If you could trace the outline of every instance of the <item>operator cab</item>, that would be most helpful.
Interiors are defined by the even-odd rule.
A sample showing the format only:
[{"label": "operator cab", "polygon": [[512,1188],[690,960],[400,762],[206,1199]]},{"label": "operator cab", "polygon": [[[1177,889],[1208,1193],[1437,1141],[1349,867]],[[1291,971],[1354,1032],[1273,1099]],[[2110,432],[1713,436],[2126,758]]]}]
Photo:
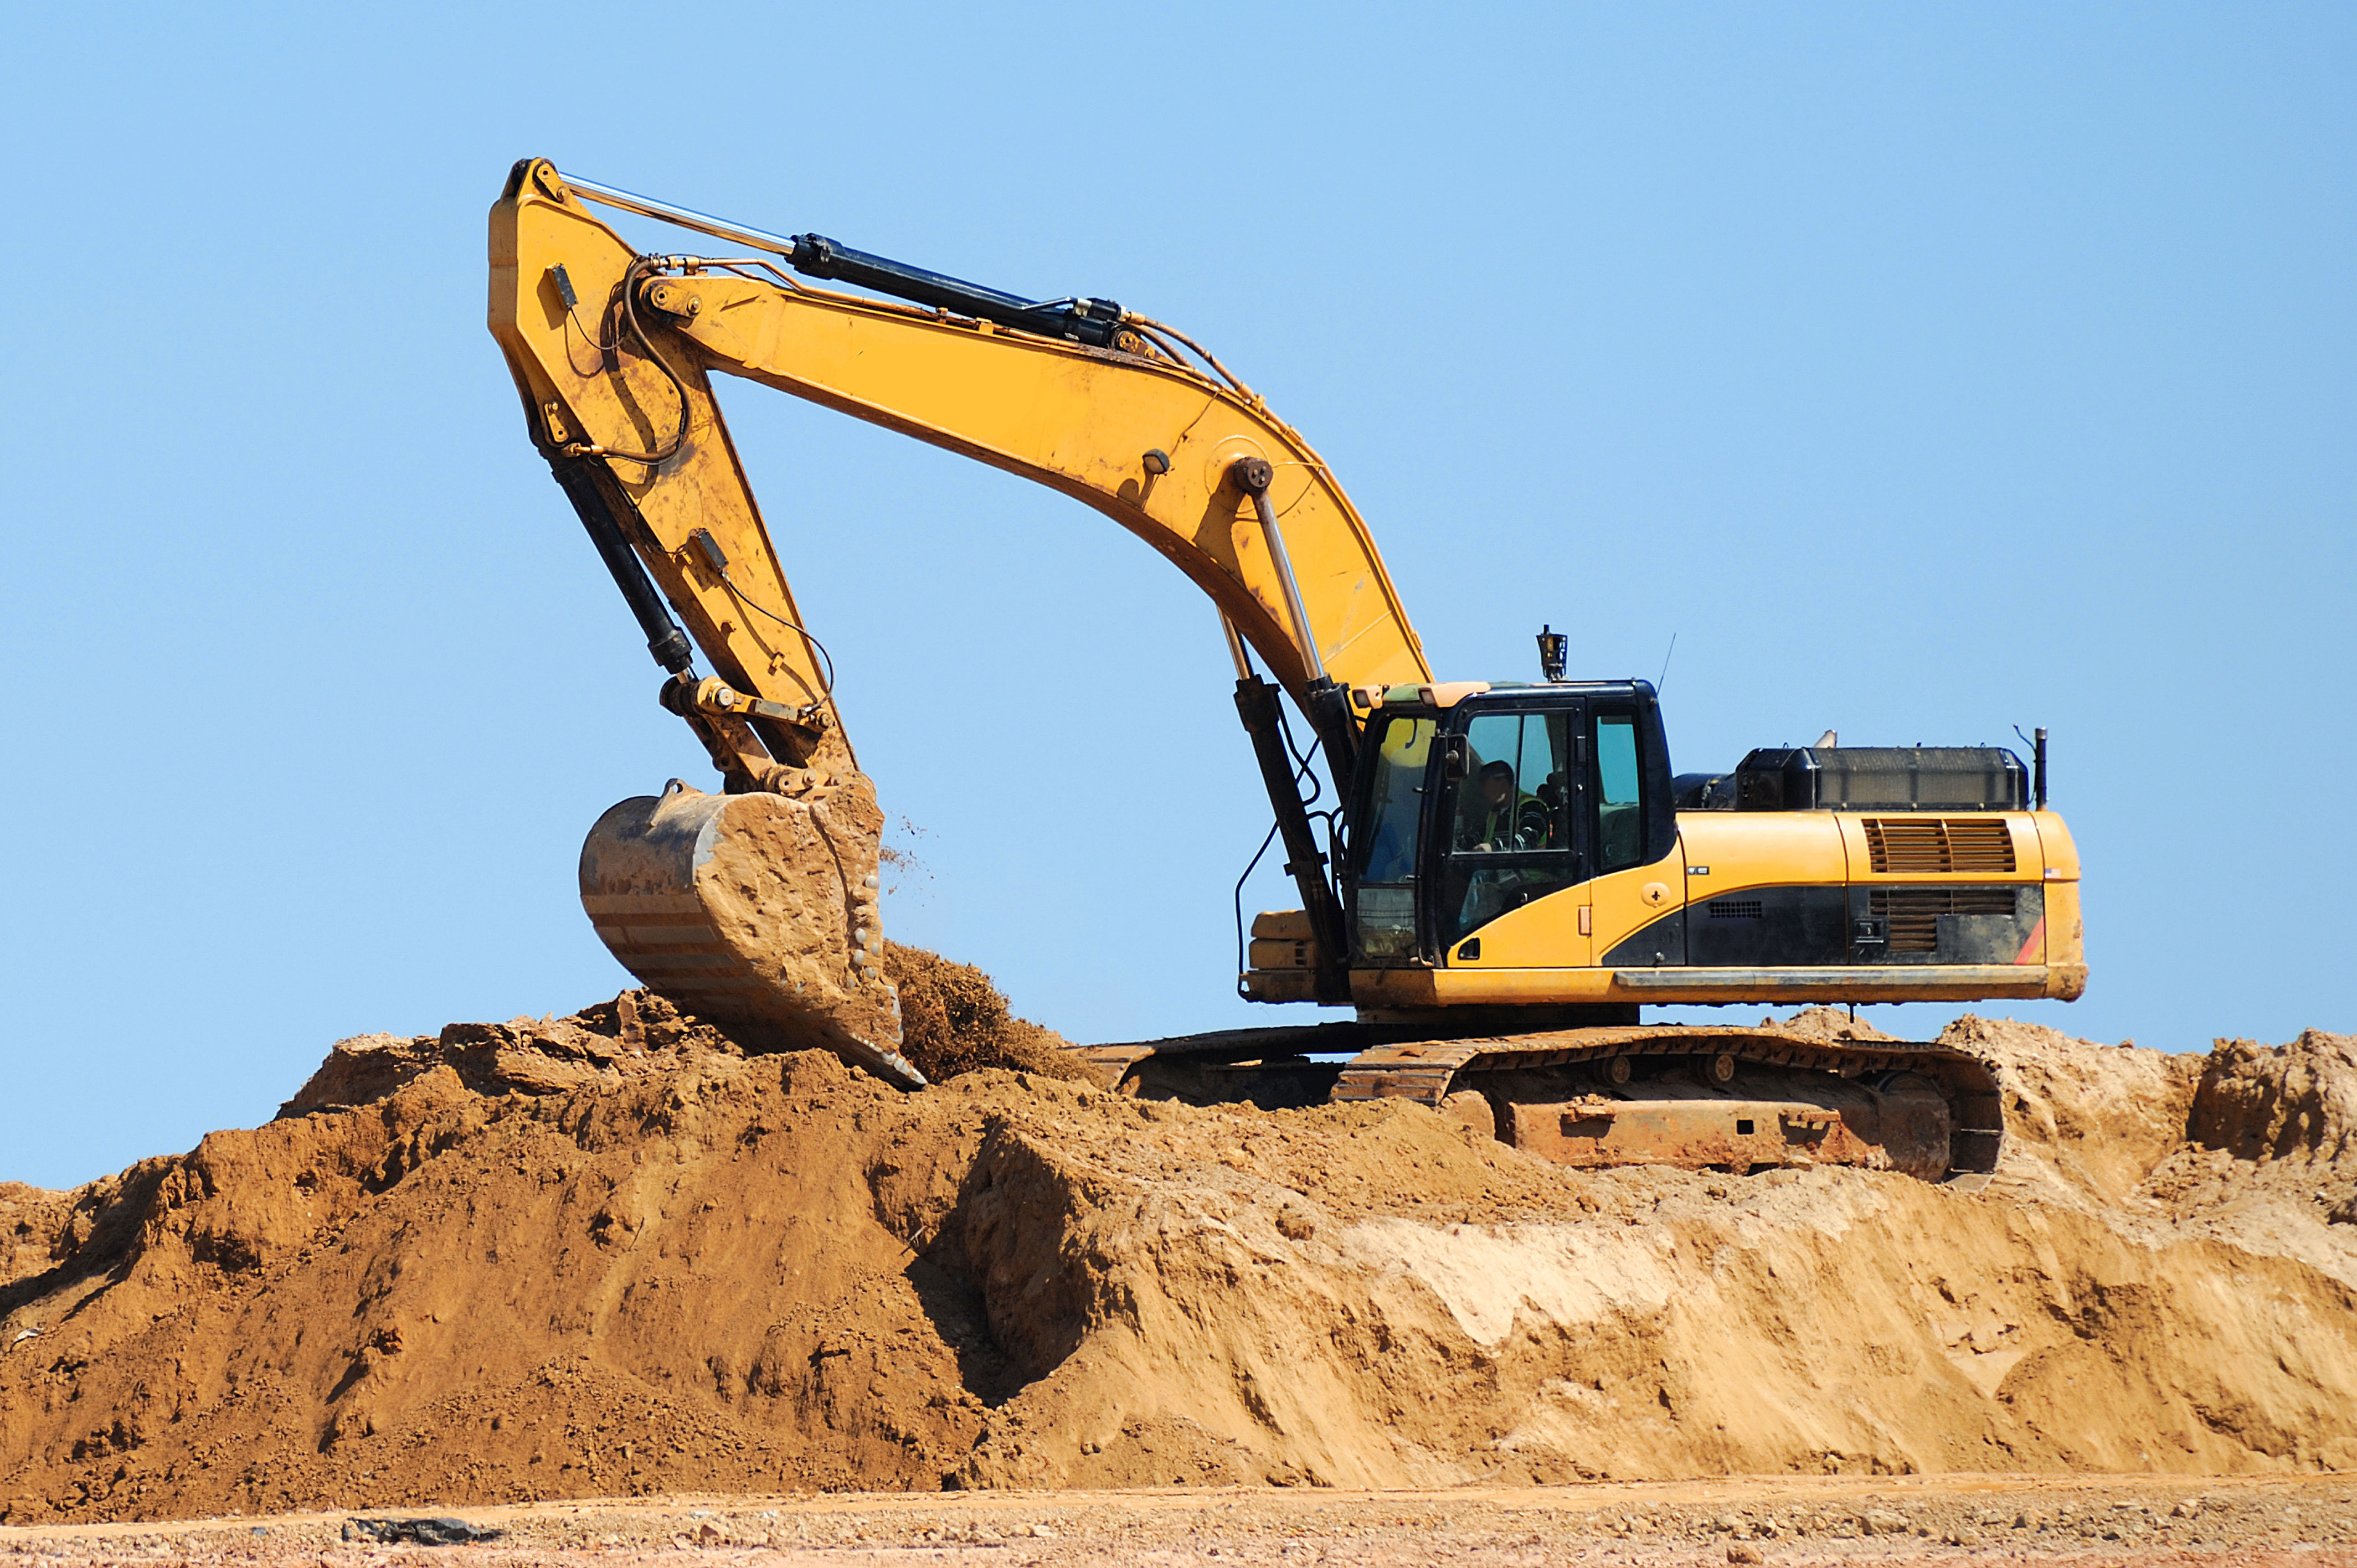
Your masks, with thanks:
[{"label": "operator cab", "polygon": [[1530,902],[1613,872],[1652,864],[1677,852],[1666,738],[1652,683],[1637,682],[1392,689],[1368,714],[1355,779],[1358,790],[1344,886],[1353,967],[1432,966],[1490,922]]}]

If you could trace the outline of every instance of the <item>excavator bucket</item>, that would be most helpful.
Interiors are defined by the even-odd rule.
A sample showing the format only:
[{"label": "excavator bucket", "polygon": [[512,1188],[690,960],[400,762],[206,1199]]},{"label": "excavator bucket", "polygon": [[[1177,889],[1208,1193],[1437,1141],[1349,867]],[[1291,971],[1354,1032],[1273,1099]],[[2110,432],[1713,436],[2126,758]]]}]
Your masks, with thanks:
[{"label": "excavator bucket", "polygon": [[696,1017],[750,1028],[777,1045],[823,1047],[901,1089],[923,1087],[924,1076],[902,1056],[898,996],[883,969],[877,878],[882,820],[866,777],[852,772],[799,798],[772,793],[708,794],[674,780],[661,796],[627,799],[600,816],[583,846],[579,870],[582,902],[599,935],[618,960],[644,984]]}]

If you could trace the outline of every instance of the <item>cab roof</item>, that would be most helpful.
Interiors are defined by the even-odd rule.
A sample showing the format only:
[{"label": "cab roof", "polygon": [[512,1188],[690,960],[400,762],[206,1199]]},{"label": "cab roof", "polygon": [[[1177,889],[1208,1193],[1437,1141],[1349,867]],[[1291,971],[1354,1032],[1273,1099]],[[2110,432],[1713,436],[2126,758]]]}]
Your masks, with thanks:
[{"label": "cab roof", "polygon": [[1637,679],[1618,681],[1514,682],[1492,682],[1477,681],[1401,684],[1392,686],[1364,685],[1350,688],[1351,709],[1362,714],[1384,708],[1447,710],[1468,699],[1495,693],[1633,694],[1651,701],[1656,694],[1652,683]]}]

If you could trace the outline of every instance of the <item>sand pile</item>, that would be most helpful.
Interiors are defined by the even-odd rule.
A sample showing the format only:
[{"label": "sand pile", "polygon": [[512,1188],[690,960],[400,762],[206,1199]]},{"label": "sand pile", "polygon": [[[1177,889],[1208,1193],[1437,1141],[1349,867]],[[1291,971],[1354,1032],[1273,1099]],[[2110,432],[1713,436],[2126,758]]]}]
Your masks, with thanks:
[{"label": "sand pile", "polygon": [[899,992],[904,1054],[935,1083],[986,1067],[1005,1067],[1062,1079],[1085,1079],[1090,1075],[1069,1055],[1068,1043],[1051,1030],[1011,1015],[1006,1001],[985,973],[974,967],[887,940],[884,968]]},{"label": "sand pile", "polygon": [[[2026,1026],[1961,1019],[1944,1036],[1999,1061],[2017,1139],[1995,1184],[1973,1197],[1870,1172],[1576,1173],[1480,1140],[1421,1107],[1198,1108],[994,1066],[901,1095],[814,1051],[760,1056],[636,993],[573,1017],[345,1042],[277,1119],[64,1195],[0,1188],[0,1496],[8,1523],[696,1490],[1271,1482],[1390,1486],[1752,1472],[2357,1468],[2357,1056],[2349,1038],[2313,1034],[2278,1050],[2228,1043],[2206,1060],[2093,1046]],[[899,955],[904,1006],[942,1075],[963,1059],[1060,1059],[963,972]]]}]

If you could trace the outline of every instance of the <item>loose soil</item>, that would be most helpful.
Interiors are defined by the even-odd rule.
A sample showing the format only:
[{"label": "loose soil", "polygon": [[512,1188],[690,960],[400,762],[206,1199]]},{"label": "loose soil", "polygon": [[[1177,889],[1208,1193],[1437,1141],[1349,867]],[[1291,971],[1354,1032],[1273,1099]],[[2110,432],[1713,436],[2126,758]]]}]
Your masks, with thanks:
[{"label": "loose soil", "polygon": [[941,1491],[1145,1487],[1491,1487],[1754,1473],[1900,1494],[1900,1477],[1989,1473],[2310,1477],[2357,1467],[2357,1041],[2314,1032],[2276,1048],[2226,1042],[2205,1059],[2095,1046],[2032,1026],[1964,1017],[1941,1036],[1998,1065],[2014,1138],[1996,1182],[1976,1195],[1857,1170],[1572,1172],[1402,1102],[1274,1112],[1135,1098],[1078,1077],[1048,1032],[1010,1018],[971,970],[891,954],[914,1055],[944,1082],[903,1095],[812,1049],[763,1054],[638,992],[572,1016],[344,1041],[275,1120],[63,1194],[0,1187],[0,1503],[6,1526],[692,1493]]}]

